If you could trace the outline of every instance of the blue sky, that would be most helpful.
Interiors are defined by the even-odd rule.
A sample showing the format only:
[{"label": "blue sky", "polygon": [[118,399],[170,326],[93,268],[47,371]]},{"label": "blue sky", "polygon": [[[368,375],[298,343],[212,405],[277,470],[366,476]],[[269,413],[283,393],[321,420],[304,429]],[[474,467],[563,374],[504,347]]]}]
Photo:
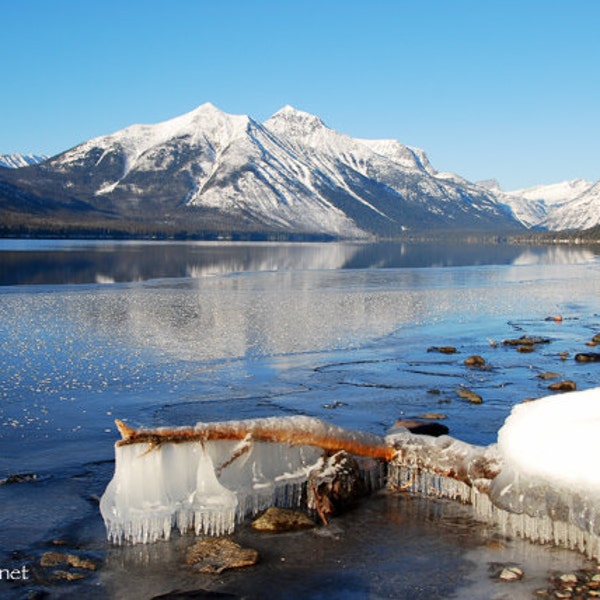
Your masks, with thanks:
[{"label": "blue sky", "polygon": [[0,96],[0,153],[21,152],[58,153],[92,137],[107,134],[134,123],[154,123],[182,114],[209,100],[226,113],[247,114],[262,122],[286,103],[320,116],[328,126],[355,137],[390,138],[425,149],[435,169],[456,172],[470,180],[497,177],[504,190],[577,178],[600,180],[600,0],[362,0],[0,0],[2,85]]}]

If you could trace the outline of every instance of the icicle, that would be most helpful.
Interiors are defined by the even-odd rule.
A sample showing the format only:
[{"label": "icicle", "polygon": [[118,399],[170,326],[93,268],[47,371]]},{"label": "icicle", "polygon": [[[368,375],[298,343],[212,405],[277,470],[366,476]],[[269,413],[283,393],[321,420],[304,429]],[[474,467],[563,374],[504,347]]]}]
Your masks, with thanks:
[{"label": "icicle", "polygon": [[[102,498],[100,508],[107,527],[108,537],[114,542],[146,543],[169,538],[173,525],[182,533],[193,528],[197,534],[220,535],[233,531],[235,523],[270,506],[298,506],[305,499],[307,481],[320,465],[324,450],[350,449],[358,454],[379,457],[390,456],[392,451],[381,438],[336,427],[308,417],[289,417],[207,424],[201,423],[193,428],[135,430],[117,421],[123,439],[115,444],[116,459],[115,474]],[[364,476],[372,488],[382,484],[381,472],[377,473],[372,464],[364,462]]]},{"label": "icicle", "polygon": [[588,494],[528,473],[522,473],[502,457],[495,445],[484,448],[470,445],[447,436],[436,438],[414,435],[403,428],[390,434],[385,440],[396,449],[396,454],[388,466],[388,486],[422,496],[442,497],[472,504],[476,518],[497,526],[506,536],[519,536],[541,543],[551,543],[582,552],[591,558],[600,558],[600,498],[593,490]]}]

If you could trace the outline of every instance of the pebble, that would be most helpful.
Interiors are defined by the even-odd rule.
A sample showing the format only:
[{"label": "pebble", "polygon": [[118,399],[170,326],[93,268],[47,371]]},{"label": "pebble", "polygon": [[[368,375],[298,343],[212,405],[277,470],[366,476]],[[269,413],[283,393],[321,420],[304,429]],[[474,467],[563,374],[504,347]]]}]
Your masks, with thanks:
[{"label": "pebble", "polygon": [[259,517],[252,522],[252,528],[258,531],[279,532],[300,530],[315,527],[315,522],[304,513],[298,510],[289,509],[274,507],[270,507]]},{"label": "pebble", "polygon": [[469,401],[474,404],[481,404],[483,401],[482,397],[478,394],[466,388],[461,387],[456,390],[458,396]]},{"label": "pebble", "polygon": [[65,553],[52,551],[48,551],[43,554],[40,559],[40,565],[43,567],[49,567],[66,564],[71,566],[71,567],[89,570],[96,570],[97,565],[93,560],[69,553]]},{"label": "pebble", "polygon": [[503,581],[509,581],[507,582],[517,581],[523,578],[524,573],[519,567],[515,566],[510,566],[502,569],[499,575],[499,579]]},{"label": "pebble", "polygon": [[600,353],[579,353],[575,355],[575,362],[600,362]]},{"label": "pebble", "polygon": [[564,381],[557,382],[548,386],[551,391],[574,391],[578,388],[575,382],[571,380],[562,380]]},{"label": "pebble", "polygon": [[486,363],[485,359],[479,355],[473,355],[466,358],[464,362],[465,366],[484,366]]},{"label": "pebble", "polygon": [[452,346],[442,346],[440,347],[436,346],[432,346],[427,349],[427,352],[437,352],[445,354],[453,354],[457,352],[457,351],[456,347]]},{"label": "pebble", "polygon": [[424,413],[418,416],[422,419],[438,420],[442,420],[447,418],[447,415],[443,413],[429,412],[428,413]]},{"label": "pebble", "polygon": [[543,380],[556,379],[560,378],[560,374],[554,372],[548,371],[538,375],[537,377]]},{"label": "pebble", "polygon": [[197,542],[188,548],[186,555],[186,564],[193,566],[200,573],[219,574],[228,569],[234,569],[253,565],[257,563],[259,558],[259,552],[250,548],[244,548],[228,537],[219,537],[215,538],[206,538]]}]

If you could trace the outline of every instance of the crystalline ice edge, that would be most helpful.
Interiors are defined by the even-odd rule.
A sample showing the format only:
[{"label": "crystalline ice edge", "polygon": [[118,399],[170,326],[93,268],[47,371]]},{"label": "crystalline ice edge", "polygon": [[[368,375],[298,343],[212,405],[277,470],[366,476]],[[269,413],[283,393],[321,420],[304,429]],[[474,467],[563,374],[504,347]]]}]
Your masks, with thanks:
[{"label": "crystalline ice edge", "polygon": [[156,449],[144,444],[117,446],[115,473],[101,500],[100,508],[107,527],[108,538],[114,542],[150,543],[160,539],[169,539],[172,527],[177,527],[182,533],[193,527],[196,534],[219,535],[231,533],[236,522],[273,504],[295,506],[300,503],[303,487],[311,470],[318,462],[322,453],[319,448],[268,443],[248,443],[248,450],[229,463],[240,442],[218,441],[218,442],[166,444]]},{"label": "crystalline ice edge", "polygon": [[600,422],[600,387],[587,391],[551,396],[516,406],[500,431],[498,444],[483,448],[464,443],[447,436],[436,438],[414,435],[402,428],[391,433],[385,440],[398,450],[388,467],[388,485],[420,495],[449,498],[473,505],[475,516],[498,527],[507,536],[521,536],[540,543],[551,543],[582,552],[592,558],[600,559],[600,473],[596,466],[600,442],[597,433]]},{"label": "crystalline ice edge", "polygon": [[[148,543],[169,538],[174,527],[182,533],[192,529],[198,534],[219,535],[230,533],[237,522],[272,505],[292,507],[300,505],[306,498],[306,485],[310,476],[323,466],[323,449],[318,442],[332,439],[384,448],[383,439],[367,434],[349,431],[308,417],[296,416],[209,424],[199,423],[190,431],[196,439],[181,437],[181,429],[158,429],[145,441],[128,443],[127,439],[115,446],[115,473],[101,500],[100,507],[107,529],[108,538],[114,542]],[[362,475],[368,488],[376,489],[385,485],[380,461],[371,459],[360,462]],[[243,432],[254,431],[256,437],[267,436],[275,430],[290,440],[315,439],[314,445],[256,440],[249,434],[244,437]],[[222,438],[224,429],[235,432],[235,439]],[[212,434],[220,439],[210,439]]]}]

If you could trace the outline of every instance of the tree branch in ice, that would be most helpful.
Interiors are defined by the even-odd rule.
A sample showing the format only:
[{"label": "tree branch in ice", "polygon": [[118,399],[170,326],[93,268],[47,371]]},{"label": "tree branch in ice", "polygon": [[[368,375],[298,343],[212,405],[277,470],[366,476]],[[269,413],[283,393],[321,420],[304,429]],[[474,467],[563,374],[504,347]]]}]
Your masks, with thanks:
[{"label": "tree branch in ice", "polygon": [[253,441],[284,443],[297,446],[306,445],[318,447],[328,451],[344,450],[354,455],[389,460],[394,456],[394,449],[385,444],[384,440],[376,436],[344,429],[324,422],[318,419],[300,416],[282,418],[278,417],[249,420],[208,423],[199,423],[194,427],[146,429],[134,429],[119,420],[115,421],[122,438],[116,446],[135,444],[149,444],[150,450],[166,443],[176,443],[227,440],[240,440],[249,439]]}]

